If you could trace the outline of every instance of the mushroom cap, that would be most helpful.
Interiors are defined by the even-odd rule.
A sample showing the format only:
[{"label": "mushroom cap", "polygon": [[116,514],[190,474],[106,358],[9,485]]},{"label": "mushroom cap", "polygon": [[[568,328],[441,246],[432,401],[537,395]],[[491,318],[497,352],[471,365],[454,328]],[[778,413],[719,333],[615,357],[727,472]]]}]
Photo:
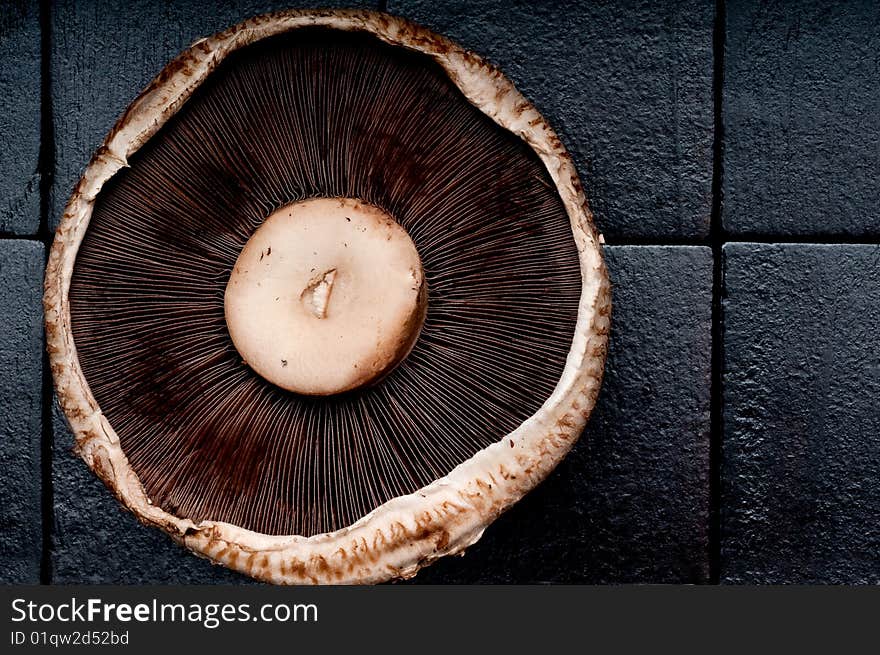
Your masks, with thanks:
[{"label": "mushroom cap", "polygon": [[[44,302],[48,353],[59,400],[74,433],[79,454],[128,509],[145,524],[161,528],[192,551],[255,578],[279,584],[320,583],[370,583],[413,576],[422,567],[442,556],[461,552],[479,539],[488,524],[547,476],[578,439],[597,399],[604,367],[610,312],[610,287],[598,236],[571,158],[548,123],[497,69],[446,39],[405,20],[376,12],[351,10],[323,11],[287,11],[256,17],[196,43],[170,63],[127,110],[96,153],[70,198],[51,250],[46,274]],[[474,107],[522,140],[537,154],[552,179],[569,219],[581,269],[581,290],[575,329],[564,368],[555,388],[536,412],[510,433],[479,451],[445,475],[413,493],[394,497],[345,528],[309,536],[262,534],[227,522],[180,517],[152,503],[120,444],[119,437],[97,403],[82,368],[73,337],[69,292],[77,253],[87,231],[97,197],[110,178],[168,121],[227,55],[258,40],[310,26],[370,34],[389,44],[420,52],[434,60]]]}]

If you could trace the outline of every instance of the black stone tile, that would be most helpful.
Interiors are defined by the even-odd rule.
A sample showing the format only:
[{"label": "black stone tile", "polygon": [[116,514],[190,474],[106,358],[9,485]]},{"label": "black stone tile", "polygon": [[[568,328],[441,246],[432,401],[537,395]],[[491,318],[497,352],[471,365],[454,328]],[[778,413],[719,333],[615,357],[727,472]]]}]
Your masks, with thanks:
[{"label": "black stone tile", "polygon": [[880,235],[880,82],[876,58],[880,47],[880,2],[794,2],[747,0],[727,3],[727,25],[724,80],[724,228],[735,234],[825,235]]},{"label": "black stone tile", "polygon": [[[289,3],[273,0],[226,0],[208,4],[194,0],[163,2],[159,0],[96,0],[85,2],[74,0],[59,0],[51,9],[52,33],[51,81],[56,153],[56,168],[51,200],[53,228],[58,223],[70,193],[93,153],[126,107],[157,74],[167,62],[199,38],[212,34],[253,15],[289,7]],[[316,0],[295,3],[297,7],[316,6],[375,6],[372,2],[340,0]]]},{"label": "black stone tile", "polygon": [[26,0],[9,0],[4,2],[0,14],[0,143],[4,144],[0,150],[0,233],[30,235],[37,233],[40,217],[40,177],[38,169],[41,126],[41,47],[38,3]]},{"label": "black stone tile", "polygon": [[724,433],[722,471],[722,581],[733,583],[880,583],[880,318],[880,247],[865,245],[775,245],[735,244],[725,247],[724,356]]},{"label": "black stone tile", "polygon": [[175,543],[161,531],[141,525],[132,514],[124,510],[112,494],[73,452],[73,437],[56,402],[53,411],[54,448],[53,457],[54,527],[52,550],[52,582],[58,584],[179,584],[248,583],[250,579],[198,557]]},{"label": "black stone tile", "polygon": [[0,397],[0,543],[0,583],[39,583],[42,546],[41,477],[41,423],[43,333],[41,300],[44,248],[42,243],[25,240],[0,240]]},{"label": "black stone tile", "polygon": [[439,31],[497,64],[516,85],[545,114],[575,158],[599,226],[608,238],[698,239],[708,234],[710,220],[713,128],[713,64],[712,41],[714,3],[710,0],[681,0],[669,3],[635,0],[607,3],[537,3],[524,0],[453,0],[439,4],[430,0],[389,0],[389,10]]},{"label": "black stone tile", "polygon": [[550,478],[487,529],[482,539],[461,558],[445,558],[419,573],[415,583],[661,583],[692,583],[708,581],[709,442],[712,254],[707,247],[609,247],[606,251],[614,288],[611,341],[604,385],[594,414],[584,436]]}]

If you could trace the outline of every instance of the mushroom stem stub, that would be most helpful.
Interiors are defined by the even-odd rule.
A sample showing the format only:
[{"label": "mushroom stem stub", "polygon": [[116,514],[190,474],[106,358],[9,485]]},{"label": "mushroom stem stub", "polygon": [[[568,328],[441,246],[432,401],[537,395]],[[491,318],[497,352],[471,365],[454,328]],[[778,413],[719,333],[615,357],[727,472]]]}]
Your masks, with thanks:
[{"label": "mushroom stem stub", "polygon": [[421,330],[426,310],[426,285],[419,255],[407,232],[383,210],[352,198],[316,198],[288,205],[272,213],[247,241],[234,266],[225,293],[225,317],[232,341],[245,362],[261,376],[284,389],[307,395],[332,395],[367,385],[385,376],[409,353]]},{"label": "mushroom stem stub", "polygon": [[333,285],[336,275],[336,269],[332,269],[320,275],[317,279],[309,284],[303,292],[301,298],[307,309],[316,317],[321,319],[326,318],[330,295],[332,293]]}]

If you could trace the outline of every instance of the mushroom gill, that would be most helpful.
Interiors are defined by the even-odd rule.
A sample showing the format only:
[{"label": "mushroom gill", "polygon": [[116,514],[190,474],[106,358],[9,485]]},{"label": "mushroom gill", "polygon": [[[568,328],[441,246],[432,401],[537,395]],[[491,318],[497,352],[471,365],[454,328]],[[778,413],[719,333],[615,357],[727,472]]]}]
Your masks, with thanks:
[{"label": "mushroom gill", "polygon": [[[582,276],[571,220],[552,178],[534,151],[471,104],[434,59],[360,32],[308,27],[257,41],[228,55],[175,114],[101,190],[76,258],[69,290],[71,328],[83,376],[152,503],[177,517],[223,522],[268,535],[316,535],[349,526],[389,500],[423,488],[517,428],[542,407],[562,376],[578,318]],[[315,198],[353,199],[381,209],[404,229],[419,253],[428,291],[425,321],[410,353],[371,383],[330,395],[306,395],[280,388],[246,364],[229,334],[223,296],[238,257],[266,218],[285,207]],[[323,313],[327,297],[308,297]]]}]

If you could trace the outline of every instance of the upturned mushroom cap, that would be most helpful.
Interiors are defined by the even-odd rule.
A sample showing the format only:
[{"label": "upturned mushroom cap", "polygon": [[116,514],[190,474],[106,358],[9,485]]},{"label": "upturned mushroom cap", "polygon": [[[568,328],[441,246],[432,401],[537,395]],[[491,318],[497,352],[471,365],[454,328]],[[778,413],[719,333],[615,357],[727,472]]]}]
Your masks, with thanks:
[{"label": "upturned mushroom cap", "polygon": [[[93,158],[68,203],[50,254],[44,296],[48,350],[57,393],[83,459],[143,523],[159,527],[197,554],[262,580],[278,583],[369,583],[410,576],[439,557],[462,552],[479,538],[488,524],[547,476],[578,439],[597,399],[604,366],[610,310],[609,284],[599,242],[572,160],[542,116],[498,70],[446,39],[402,19],[367,11],[287,11],[254,18],[199,42],[174,60],[127,110]],[[409,234],[418,249],[431,293],[423,331],[412,352],[385,379],[359,392],[327,396],[328,407],[366,407],[376,398],[380,433],[405,416],[422,422],[409,427],[401,449],[420,447],[419,429],[441,434],[443,422],[456,416],[429,396],[407,406],[390,395],[414,375],[442,395],[448,381],[476,384],[455,403],[464,427],[427,451],[425,467],[371,489],[372,496],[316,500],[308,511],[265,488],[243,494],[204,472],[227,455],[201,461],[209,434],[199,427],[199,389],[190,389],[157,359],[186,357],[206,385],[224,365],[234,366],[231,338],[216,336],[220,354],[185,344],[185,336],[155,322],[164,315],[133,316],[141,306],[202,325],[222,320],[225,258],[239,255],[270,213],[302,198],[276,198],[246,235],[235,227],[210,240],[203,256],[204,274],[185,263],[172,262],[151,288],[136,276],[141,263],[168,262],[163,247],[132,231],[141,218],[133,215],[118,223],[132,238],[132,260],[107,290],[105,276],[118,261],[106,242],[115,211],[125,213],[116,194],[128,172],[143,171],[140,155],[232,54],[275,37],[305,34],[309,27],[371,37],[384,46],[423,57],[445,75],[463,99],[505,134],[524,145],[539,168],[518,153],[511,140],[493,133],[486,137],[520,163],[510,165],[530,178],[513,183],[511,195],[486,197],[494,226],[451,245],[441,230],[464,226],[481,212],[471,204],[448,215],[394,196],[384,208]],[[236,368],[234,374],[260,393],[251,399],[241,390],[223,401],[223,413],[211,419],[238,458],[260,434],[247,429],[246,419],[262,421],[257,427],[271,427],[278,416],[242,417],[236,402],[252,399],[254,411],[292,406],[297,412],[326,411],[266,382],[266,388]],[[170,377],[176,395],[174,406],[160,403],[161,393],[130,395],[113,376],[126,372],[118,352],[102,352],[102,343],[115,337],[138,359],[130,368],[149,372],[151,385]],[[331,268],[292,291],[315,317],[331,310],[338,273]],[[488,253],[508,278],[483,265],[456,278],[463,265],[455,246],[475,257]],[[332,475],[284,492],[306,500],[334,479]],[[247,463],[232,480],[244,483],[267,472]],[[470,332],[459,325],[475,305],[482,313]],[[448,354],[443,370],[431,369],[428,352]],[[310,419],[295,428],[307,436],[309,425],[334,425],[332,419]],[[167,303],[168,283],[182,285],[186,294]],[[345,429],[364,438],[370,430],[351,420]],[[252,513],[271,499],[284,511]],[[282,452],[284,443],[256,442],[259,449]],[[382,459],[375,459],[372,470],[393,475]],[[524,216],[520,231],[505,215]],[[155,181],[158,169],[147,167],[144,180]],[[186,479],[169,481],[172,464]],[[169,233],[160,244],[175,249],[174,235]],[[530,238],[538,239],[532,250],[517,248]],[[561,215],[571,242],[560,239]],[[409,188],[419,188],[426,180],[408,179]],[[137,353],[144,342],[155,357]],[[464,187],[475,190],[473,170]],[[208,308],[192,300],[209,296]],[[227,431],[223,417],[241,433]],[[371,468],[357,468],[358,475],[369,476]],[[174,448],[189,448],[181,460]],[[359,193],[332,195],[363,199]],[[187,401],[194,410],[183,420]],[[530,206],[539,195],[546,205]],[[154,461],[164,451],[173,457]],[[399,186],[382,187],[393,195]]]}]

